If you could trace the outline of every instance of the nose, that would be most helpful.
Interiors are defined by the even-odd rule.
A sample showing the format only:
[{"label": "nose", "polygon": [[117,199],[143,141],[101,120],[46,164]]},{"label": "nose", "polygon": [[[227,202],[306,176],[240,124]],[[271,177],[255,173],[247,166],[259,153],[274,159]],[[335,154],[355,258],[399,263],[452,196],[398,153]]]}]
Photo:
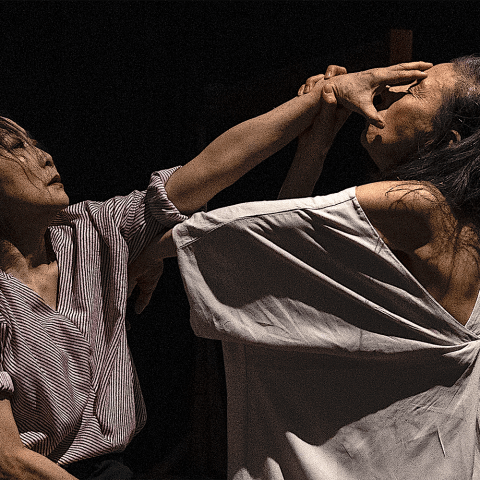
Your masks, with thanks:
[{"label": "nose", "polygon": [[53,159],[50,154],[49,154],[43,150],[37,147],[35,147],[38,160],[39,163],[42,168],[49,167],[53,167],[55,166],[53,160]]},{"label": "nose", "polygon": [[45,160],[45,166],[54,167],[54,164],[53,159],[50,154],[44,152]]}]

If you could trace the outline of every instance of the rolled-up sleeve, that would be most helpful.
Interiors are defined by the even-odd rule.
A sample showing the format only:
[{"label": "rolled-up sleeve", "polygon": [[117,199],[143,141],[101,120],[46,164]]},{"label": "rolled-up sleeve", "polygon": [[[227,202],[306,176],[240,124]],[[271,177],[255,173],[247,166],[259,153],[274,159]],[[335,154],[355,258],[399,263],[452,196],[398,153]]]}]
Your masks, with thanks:
[{"label": "rolled-up sleeve", "polygon": [[149,208],[154,218],[161,224],[168,228],[171,228],[177,224],[183,222],[189,217],[180,213],[176,206],[171,202],[167,195],[165,188],[165,184],[173,173],[181,167],[176,167],[169,169],[155,172],[151,175],[149,185],[146,192],[145,201]]},{"label": "rolled-up sleeve", "polygon": [[5,347],[7,340],[7,329],[8,327],[6,322],[0,320],[0,393],[5,394],[5,393],[12,394],[14,390],[14,386],[11,377],[4,369],[4,357]]},{"label": "rolled-up sleeve", "polygon": [[173,173],[181,167],[174,167],[169,169],[153,172],[146,190],[140,191],[136,190],[125,196],[116,196],[104,202],[87,201],[82,204],[73,205],[63,213],[64,219],[60,218],[60,223],[70,221],[77,215],[83,215],[85,210],[90,220],[108,243],[115,236],[114,231],[118,230],[128,246],[130,262],[136,257],[154,236],[163,232],[188,219],[188,216],[182,214],[170,200],[165,189],[165,184]]}]

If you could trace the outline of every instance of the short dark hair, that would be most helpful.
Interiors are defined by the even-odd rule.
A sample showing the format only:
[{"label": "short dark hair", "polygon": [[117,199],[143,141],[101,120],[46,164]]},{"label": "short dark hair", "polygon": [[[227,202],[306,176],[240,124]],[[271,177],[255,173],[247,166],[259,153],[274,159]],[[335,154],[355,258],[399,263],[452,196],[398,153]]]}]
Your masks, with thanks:
[{"label": "short dark hair", "polygon": [[[434,118],[432,131],[420,140],[418,151],[404,160],[401,164],[385,174],[384,179],[415,180],[432,184],[440,191],[460,221],[465,224],[473,224],[476,232],[480,234],[480,57],[472,55],[455,59],[451,62],[458,76],[453,89],[443,92],[442,106]],[[458,141],[451,143],[451,130],[457,131],[461,137]]]}]

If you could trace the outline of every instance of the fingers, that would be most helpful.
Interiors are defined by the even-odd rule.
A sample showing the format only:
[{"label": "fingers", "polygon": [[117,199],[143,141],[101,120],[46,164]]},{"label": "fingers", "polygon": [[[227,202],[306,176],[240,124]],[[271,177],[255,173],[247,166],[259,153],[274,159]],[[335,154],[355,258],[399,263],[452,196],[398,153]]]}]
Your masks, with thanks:
[{"label": "fingers", "polygon": [[402,84],[409,83],[426,78],[428,75],[428,73],[417,70],[411,71],[393,71],[385,73],[379,81],[384,85],[388,83],[393,85],[398,84]]},{"label": "fingers", "polygon": [[308,78],[305,84],[301,86],[298,92],[298,96],[305,94],[310,92],[319,81],[328,79],[339,75],[343,75],[347,73],[346,68],[341,66],[335,65],[328,65],[327,69],[325,74],[321,74],[314,76]]},{"label": "fingers", "polygon": [[298,92],[299,96],[310,92],[319,81],[324,80],[340,75],[346,74],[347,72],[346,68],[341,66],[335,65],[328,65],[327,69],[325,74],[321,74],[314,76],[308,78],[305,84],[301,86]]},{"label": "fingers", "polygon": [[324,75],[322,74],[318,74],[320,75],[313,76],[308,78],[305,84],[301,86],[298,92],[298,96],[300,96],[304,94],[309,93],[318,82],[324,79]]},{"label": "fingers", "polygon": [[328,112],[327,114],[332,114],[330,113],[335,111],[337,105],[337,101],[334,92],[333,87],[330,83],[326,83],[324,87],[322,93],[322,100],[326,103],[322,109],[321,116],[323,111]]},{"label": "fingers", "polygon": [[[352,111],[344,107],[337,102],[332,84],[328,83],[324,87],[322,93],[322,99],[324,103],[322,109],[315,122],[322,122],[324,127],[324,133],[328,133],[331,138],[326,142],[330,145],[338,132],[350,115]],[[325,128],[326,126],[327,132],[325,132]]]},{"label": "fingers", "polygon": [[432,63],[424,62],[410,62],[408,63],[403,63],[380,69],[380,80],[383,82],[388,82],[394,84],[411,82],[425,78],[429,75],[426,71],[434,65]]},{"label": "fingers", "polygon": [[311,132],[313,144],[317,146],[321,150],[323,155],[326,155],[341,125],[337,125],[338,115],[338,109],[347,110],[337,104],[337,100],[335,96],[332,84],[326,83],[322,90],[322,103],[320,111],[313,123]]},{"label": "fingers", "polygon": [[365,104],[367,105],[363,105],[362,114],[366,117],[369,122],[378,128],[383,129],[385,125],[384,124],[379,115],[376,109],[373,104]]},{"label": "fingers", "polygon": [[331,84],[325,84],[322,91],[322,105],[319,114],[315,117],[313,128],[315,129],[320,128],[322,132],[322,137],[328,137],[333,130],[335,119],[335,114],[337,106],[336,98]]},{"label": "fingers", "polygon": [[324,76],[325,81],[326,80],[332,77],[340,75],[346,74],[347,72],[346,68],[336,65],[329,65]]},{"label": "fingers", "polygon": [[421,62],[410,62],[393,65],[390,67],[386,67],[388,68],[392,68],[402,70],[418,70],[422,71],[427,70],[433,67],[433,63],[420,61]]}]

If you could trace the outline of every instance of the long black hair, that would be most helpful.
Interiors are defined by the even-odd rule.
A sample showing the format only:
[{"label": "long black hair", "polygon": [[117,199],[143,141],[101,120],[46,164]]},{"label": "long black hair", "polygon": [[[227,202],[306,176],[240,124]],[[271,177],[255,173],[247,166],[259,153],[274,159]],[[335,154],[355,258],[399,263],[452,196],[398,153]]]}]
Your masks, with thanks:
[{"label": "long black hair", "polygon": [[[400,165],[385,174],[384,179],[413,180],[430,183],[440,191],[460,222],[471,224],[478,234],[480,230],[480,57],[471,55],[452,60],[457,77],[454,88],[443,93],[442,105],[433,120],[433,129],[419,143],[419,150]],[[452,131],[458,132],[459,136],[457,141],[452,142]]]}]

